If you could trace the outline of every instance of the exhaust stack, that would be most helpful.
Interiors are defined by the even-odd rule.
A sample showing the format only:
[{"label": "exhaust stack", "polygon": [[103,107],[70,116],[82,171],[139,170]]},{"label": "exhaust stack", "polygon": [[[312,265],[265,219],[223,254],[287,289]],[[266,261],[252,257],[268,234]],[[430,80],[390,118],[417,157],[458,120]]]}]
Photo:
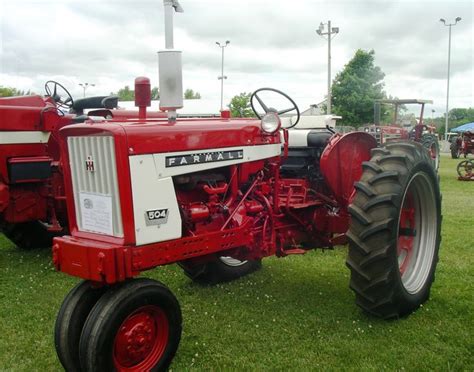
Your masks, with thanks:
[{"label": "exhaust stack", "polygon": [[174,11],[181,13],[184,11],[177,0],[164,0],[165,26],[165,50],[158,51],[159,59],[159,76],[160,98],[160,110],[168,112],[168,122],[175,122],[177,115],[176,110],[183,107],[182,61],[182,52],[178,50],[174,50],[174,36],[173,23]]}]

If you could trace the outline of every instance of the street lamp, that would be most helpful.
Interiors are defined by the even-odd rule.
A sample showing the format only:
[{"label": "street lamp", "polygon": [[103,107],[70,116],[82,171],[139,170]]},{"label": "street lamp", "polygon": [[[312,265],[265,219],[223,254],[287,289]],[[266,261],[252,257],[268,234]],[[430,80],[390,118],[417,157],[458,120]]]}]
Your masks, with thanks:
[{"label": "street lamp", "polygon": [[447,24],[445,20],[446,19],[441,18],[440,20],[445,26],[449,27],[449,32],[448,53],[448,60],[447,81],[447,94],[446,103],[445,134],[445,140],[447,140],[448,132],[448,124],[449,102],[449,97],[450,75],[450,65],[451,43],[451,30],[452,26],[456,25],[460,20],[461,22],[461,17],[456,17],[455,22],[456,23]]},{"label": "street lamp", "polygon": [[[327,99],[327,114],[331,114],[331,40],[335,34],[339,33],[339,27],[331,27],[331,21],[329,20],[327,24],[320,23],[319,27],[316,31],[317,34],[323,37],[327,35],[328,45],[328,80],[327,84],[328,88]],[[327,30],[328,31],[324,32],[325,26],[327,26]]]},{"label": "street lamp", "polygon": [[85,99],[86,89],[89,87],[93,87],[96,85],[94,84],[90,84],[86,82],[87,83],[79,83],[79,87],[80,85],[83,89],[83,96]]},{"label": "street lamp", "polygon": [[227,76],[224,75],[224,48],[228,46],[230,43],[230,41],[228,40],[224,42],[226,43],[224,44],[225,43],[216,42],[216,44],[220,47],[222,52],[221,69],[221,74],[218,78],[218,80],[221,80],[221,111],[223,111],[223,91],[224,79],[227,79]]}]

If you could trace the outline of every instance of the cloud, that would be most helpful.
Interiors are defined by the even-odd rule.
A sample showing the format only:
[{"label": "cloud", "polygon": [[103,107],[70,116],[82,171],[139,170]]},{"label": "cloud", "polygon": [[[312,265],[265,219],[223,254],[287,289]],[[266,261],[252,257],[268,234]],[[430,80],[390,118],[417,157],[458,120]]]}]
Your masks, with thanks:
[{"label": "cloud", "polygon": [[[217,77],[220,73],[221,54],[214,42],[228,40],[232,41],[225,51],[225,89],[226,101],[235,94],[265,86],[274,86],[296,96],[317,101],[322,99],[326,93],[327,59],[327,42],[314,32],[321,21],[332,20],[333,26],[341,28],[339,34],[333,39],[332,58],[333,76],[342,69],[358,48],[376,51],[376,63],[385,71],[386,92],[401,97],[414,96],[434,99],[441,113],[446,91],[447,47],[448,29],[439,22],[440,16],[449,20],[459,16],[464,19],[452,29],[451,107],[473,105],[473,4],[469,1],[304,1],[292,2],[280,0],[199,1],[181,0],[185,13],[175,15],[175,46],[183,51],[184,85],[200,92],[203,97],[215,97],[217,110],[220,87]],[[157,51],[164,46],[162,0],[101,0],[63,1],[3,0],[0,11],[0,83],[41,92],[44,81],[54,78],[67,84],[74,96],[83,94],[78,82],[88,81],[97,85],[87,93],[105,94],[127,85],[133,85],[134,76],[145,75],[152,79],[152,84],[157,85]]]}]

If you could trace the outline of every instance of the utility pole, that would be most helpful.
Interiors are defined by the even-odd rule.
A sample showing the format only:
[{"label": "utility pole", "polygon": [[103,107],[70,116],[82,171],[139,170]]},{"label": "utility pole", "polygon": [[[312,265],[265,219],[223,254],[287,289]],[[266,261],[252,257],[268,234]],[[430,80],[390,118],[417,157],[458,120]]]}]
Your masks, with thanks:
[{"label": "utility pole", "polygon": [[221,44],[220,42],[216,42],[216,44],[220,47],[222,52],[221,55],[221,74],[218,78],[218,80],[221,80],[221,109],[219,110],[223,111],[223,93],[224,79],[227,79],[227,76],[224,75],[224,48],[228,46],[230,43],[230,41],[228,39],[226,42]]},{"label": "utility pole", "polygon": [[450,77],[450,65],[451,43],[451,30],[452,26],[456,25],[460,20],[461,22],[461,17],[458,17],[455,19],[455,23],[448,24],[447,25],[445,20],[441,18],[440,20],[445,26],[449,27],[449,32],[448,53],[448,60],[447,81],[447,93],[446,104],[445,125],[445,140],[447,141],[449,121],[448,119],[449,109],[449,99]]},{"label": "utility pole", "polygon": [[[318,29],[316,31],[317,34],[323,37],[327,35],[328,45],[328,80],[327,84],[328,88],[327,99],[327,115],[331,114],[331,40],[335,34],[339,33],[339,27],[331,27],[331,21],[329,20],[327,24],[321,22]],[[326,25],[328,31],[324,32]]]},{"label": "utility pole", "polygon": [[85,98],[86,93],[86,89],[89,87],[93,87],[96,85],[94,84],[90,84],[86,82],[84,83],[79,83],[79,87],[80,85],[83,89],[83,98]]}]

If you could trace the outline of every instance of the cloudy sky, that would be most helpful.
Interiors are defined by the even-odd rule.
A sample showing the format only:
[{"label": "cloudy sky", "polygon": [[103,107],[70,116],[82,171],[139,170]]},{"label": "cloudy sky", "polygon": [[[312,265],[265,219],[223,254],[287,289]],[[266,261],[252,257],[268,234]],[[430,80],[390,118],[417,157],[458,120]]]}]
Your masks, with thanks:
[{"label": "cloudy sky", "polygon": [[[321,21],[330,20],[341,32],[333,39],[332,62],[333,75],[342,69],[358,48],[375,50],[377,63],[385,73],[385,89],[388,94],[402,98],[425,98],[434,100],[435,116],[445,110],[448,37],[448,28],[438,21],[440,17],[452,22],[459,15],[463,20],[452,29],[451,88],[450,107],[474,107],[474,6],[472,1],[392,1],[236,0],[181,0],[185,13],[175,15],[175,47],[183,51],[184,87],[199,91],[204,98],[215,100],[215,112],[220,108],[220,86],[217,77],[220,73],[220,50],[214,42],[231,40],[226,52],[225,74],[229,77],[225,84],[225,102],[240,92],[250,92],[260,87],[268,86],[283,90],[300,103],[320,102],[326,93],[327,66],[327,42],[315,33]],[[42,93],[45,80],[53,79],[62,82],[75,97],[83,95],[79,82],[96,83],[87,93],[91,95],[107,94],[126,85],[132,86],[134,77],[141,75],[150,76],[153,85],[158,85],[157,50],[164,48],[163,7],[161,0],[0,0],[0,84]]]}]

